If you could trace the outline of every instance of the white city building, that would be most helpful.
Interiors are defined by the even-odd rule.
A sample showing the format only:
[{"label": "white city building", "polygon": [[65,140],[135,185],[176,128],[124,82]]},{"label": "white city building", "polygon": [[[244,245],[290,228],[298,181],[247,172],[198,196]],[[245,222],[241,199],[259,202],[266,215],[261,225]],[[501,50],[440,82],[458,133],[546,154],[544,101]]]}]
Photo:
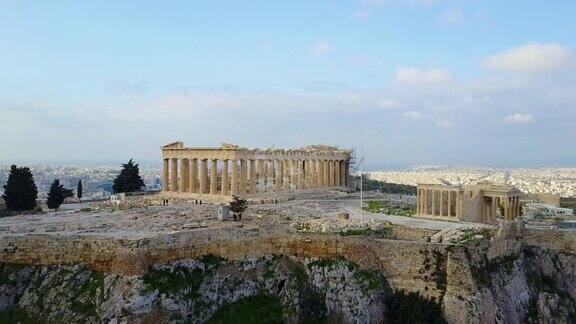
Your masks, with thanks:
[{"label": "white city building", "polygon": [[569,218],[573,216],[573,210],[568,208],[563,208],[555,206],[551,204],[537,203],[528,203],[523,207],[524,219],[542,219],[558,217],[565,218]]}]

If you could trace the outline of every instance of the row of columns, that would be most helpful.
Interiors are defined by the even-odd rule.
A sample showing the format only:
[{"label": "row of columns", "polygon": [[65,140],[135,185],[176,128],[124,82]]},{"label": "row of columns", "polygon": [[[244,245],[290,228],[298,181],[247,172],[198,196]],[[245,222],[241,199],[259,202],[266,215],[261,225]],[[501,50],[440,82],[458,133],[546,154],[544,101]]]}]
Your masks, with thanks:
[{"label": "row of columns", "polygon": [[[337,160],[325,160],[315,159],[309,160],[287,159],[254,159],[226,160],[210,159],[210,169],[208,173],[208,159],[171,158],[163,161],[163,191],[194,193],[217,195],[239,195],[295,189],[337,187],[346,185],[347,165],[345,161]],[[222,175],[218,178],[219,170]]]},{"label": "row of columns", "polygon": [[418,189],[417,202],[417,214],[424,215],[454,217],[457,215],[457,211],[459,207],[459,192],[454,190],[434,189]]},{"label": "row of columns", "polygon": [[502,215],[505,220],[512,220],[520,216],[521,209],[519,200],[519,196],[514,196],[512,197],[508,197],[500,198],[504,201],[500,203],[502,204],[504,208],[504,215]]},{"label": "row of columns", "polygon": [[[455,190],[435,189],[419,189],[417,197],[417,214],[424,215],[456,217],[459,213],[461,207],[460,192]],[[519,216],[521,208],[519,200],[519,196],[509,196],[505,197],[495,196],[482,197],[482,203],[480,210],[485,221],[490,223],[495,221],[499,206],[503,206],[504,214],[501,216],[506,220],[512,220]],[[474,193],[470,191],[466,192],[471,199]]]},{"label": "row of columns", "polygon": [[502,217],[506,220],[512,220],[520,216],[520,212],[521,208],[519,200],[519,196],[509,196],[505,197],[495,196],[485,197],[484,199],[483,210],[485,218],[488,222],[495,222],[498,211],[501,205],[503,208],[503,213]]}]

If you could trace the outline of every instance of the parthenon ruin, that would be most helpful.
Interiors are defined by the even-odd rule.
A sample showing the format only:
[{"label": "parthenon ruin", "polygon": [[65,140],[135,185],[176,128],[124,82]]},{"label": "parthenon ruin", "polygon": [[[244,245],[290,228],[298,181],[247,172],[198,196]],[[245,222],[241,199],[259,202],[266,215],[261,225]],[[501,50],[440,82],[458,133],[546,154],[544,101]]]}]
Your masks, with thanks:
[{"label": "parthenon ruin", "polygon": [[501,184],[496,184],[488,182],[480,182],[475,185],[464,186],[433,184],[418,184],[417,189],[417,215],[423,216],[444,217],[453,218],[461,220],[494,224],[498,213],[506,220],[513,220],[519,216],[521,209],[519,201],[520,194],[520,190],[513,186]]},{"label": "parthenon ruin", "polygon": [[333,147],[316,145],[293,150],[277,149],[249,149],[229,144],[223,144],[219,147],[184,147],[183,142],[174,142],[162,147],[163,163],[163,187],[162,192],[165,196],[188,198],[212,196],[229,197],[233,196],[250,197],[269,192],[292,190],[346,186],[349,169],[348,164],[350,159],[351,151],[338,149]]}]

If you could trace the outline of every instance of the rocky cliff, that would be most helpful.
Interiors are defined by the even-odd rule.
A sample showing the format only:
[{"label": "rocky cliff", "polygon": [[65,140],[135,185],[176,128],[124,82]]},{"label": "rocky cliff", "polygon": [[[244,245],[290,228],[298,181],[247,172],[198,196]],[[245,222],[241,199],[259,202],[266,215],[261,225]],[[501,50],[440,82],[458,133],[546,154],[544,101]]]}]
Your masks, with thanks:
[{"label": "rocky cliff", "polygon": [[30,266],[2,264],[0,274],[0,317],[12,322],[23,321],[83,323],[112,322],[187,322],[191,323],[240,321],[291,322],[322,322],[369,323],[391,322],[510,323],[541,322],[567,323],[576,320],[576,257],[572,254],[530,245],[507,246],[508,253],[493,257],[495,245],[477,242],[472,245],[451,247],[446,254],[435,252],[424,259],[420,272],[431,288],[442,292],[438,298],[427,298],[422,295],[394,290],[385,271],[369,270],[341,257],[323,258],[298,258],[282,255],[270,255],[238,261],[229,261],[214,255],[193,259],[180,259],[150,266],[145,274],[131,276],[93,271],[82,263],[70,265]]}]

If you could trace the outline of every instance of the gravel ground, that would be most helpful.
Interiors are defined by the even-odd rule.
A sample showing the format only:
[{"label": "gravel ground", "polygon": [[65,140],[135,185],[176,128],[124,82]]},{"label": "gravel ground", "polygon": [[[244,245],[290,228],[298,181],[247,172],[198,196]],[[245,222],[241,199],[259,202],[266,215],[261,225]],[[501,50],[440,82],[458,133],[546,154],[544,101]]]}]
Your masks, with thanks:
[{"label": "gravel ground", "polygon": [[[124,206],[125,210],[117,210],[110,204],[99,204],[93,205],[92,211],[65,211],[42,214],[13,216],[0,219],[0,237],[6,235],[34,233],[39,234],[45,233],[69,235],[100,235],[127,238],[139,238],[199,227],[223,227],[252,226],[259,227],[285,225],[304,220],[330,217],[341,211],[347,211],[355,218],[360,217],[360,211],[356,193],[351,195],[340,191],[314,191],[301,194],[287,194],[280,196],[277,203],[273,200],[255,200],[250,204],[241,221],[218,221],[217,216],[218,206],[205,204],[199,205],[186,201],[172,201],[166,206],[159,205],[162,200],[154,197],[130,202],[131,208]],[[379,214],[371,214],[364,212],[362,217],[384,220],[403,225],[436,229],[441,229],[454,226],[458,223]],[[367,195],[367,199],[377,198],[410,203],[413,197],[392,195]]]}]

